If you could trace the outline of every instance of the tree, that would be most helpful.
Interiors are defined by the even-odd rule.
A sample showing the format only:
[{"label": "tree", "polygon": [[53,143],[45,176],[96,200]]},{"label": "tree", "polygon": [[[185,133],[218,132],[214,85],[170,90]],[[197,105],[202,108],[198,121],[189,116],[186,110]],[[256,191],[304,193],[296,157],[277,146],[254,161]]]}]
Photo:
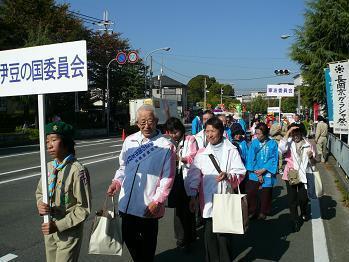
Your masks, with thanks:
[{"label": "tree", "polygon": [[[94,101],[101,100],[104,104],[106,100],[106,76],[107,66],[110,60],[116,56],[117,51],[123,50],[127,51],[131,48],[127,39],[122,39],[120,33],[108,34],[103,34],[92,32],[84,27],[83,22],[69,13],[69,6],[65,4],[61,5],[56,4],[54,0],[5,0],[0,2],[0,50],[4,50],[25,47],[85,39],[87,43],[88,73],[89,81],[89,92],[79,92],[79,107],[86,111],[92,108]],[[126,108],[129,99],[143,97],[144,67],[141,60],[135,64],[127,64],[120,66],[115,62],[111,63],[109,73],[110,79],[110,93],[112,110],[119,106]],[[47,98],[48,101],[47,114],[51,115],[59,113],[64,119],[74,120],[74,93],[64,93],[62,94],[50,94]],[[16,98],[20,104],[24,104],[24,115],[28,115],[29,111],[36,111],[36,96],[26,96],[21,98]]]},{"label": "tree", "polygon": [[304,85],[301,89],[301,94],[304,101],[308,106],[312,106],[312,102],[319,102],[325,105],[326,101],[325,81],[323,69],[326,68],[328,63],[348,59],[349,53],[348,42],[349,44],[349,32],[348,28],[349,20],[349,7],[348,0],[312,0],[307,3],[308,8],[305,14],[305,24],[295,30],[296,42],[292,45],[290,54],[291,58],[301,64],[301,73],[304,80]]},{"label": "tree", "polygon": [[204,98],[204,84],[206,78],[207,92],[208,90],[207,97],[207,103],[214,105],[220,104],[221,88],[223,91],[223,101],[226,105],[232,102],[234,94],[234,90],[231,85],[221,84],[213,77],[209,77],[208,75],[198,75],[191,79],[188,83],[188,102],[192,104],[196,104],[198,102],[203,102]]}]

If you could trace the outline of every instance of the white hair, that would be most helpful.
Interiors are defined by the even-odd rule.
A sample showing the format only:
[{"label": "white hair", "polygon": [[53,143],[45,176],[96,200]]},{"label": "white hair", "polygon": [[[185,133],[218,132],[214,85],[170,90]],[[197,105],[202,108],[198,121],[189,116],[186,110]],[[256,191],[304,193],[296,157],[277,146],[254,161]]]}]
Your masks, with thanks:
[{"label": "white hair", "polygon": [[140,113],[140,112],[145,111],[151,111],[153,114],[155,118],[157,118],[157,114],[156,114],[154,106],[147,104],[143,104],[142,106],[137,109],[136,116],[138,120]]}]

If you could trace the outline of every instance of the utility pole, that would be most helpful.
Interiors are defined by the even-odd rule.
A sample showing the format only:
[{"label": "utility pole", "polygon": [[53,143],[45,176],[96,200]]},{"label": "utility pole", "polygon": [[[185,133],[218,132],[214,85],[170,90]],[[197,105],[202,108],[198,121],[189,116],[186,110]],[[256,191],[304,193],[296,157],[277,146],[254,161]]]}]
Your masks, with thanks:
[{"label": "utility pole", "polygon": [[108,12],[106,9],[103,13],[103,20],[102,22],[97,24],[99,26],[104,28],[98,29],[98,31],[104,31],[104,33],[108,34],[109,32],[113,33],[113,29],[108,28],[111,27],[114,23],[110,21],[109,22],[108,16]]},{"label": "utility pole", "polygon": [[204,80],[204,110],[206,110],[206,88],[207,90],[206,77]]},{"label": "utility pole", "polygon": [[223,93],[223,89],[221,86],[221,89],[220,92],[221,90],[220,101],[221,106],[223,104],[222,101]]}]

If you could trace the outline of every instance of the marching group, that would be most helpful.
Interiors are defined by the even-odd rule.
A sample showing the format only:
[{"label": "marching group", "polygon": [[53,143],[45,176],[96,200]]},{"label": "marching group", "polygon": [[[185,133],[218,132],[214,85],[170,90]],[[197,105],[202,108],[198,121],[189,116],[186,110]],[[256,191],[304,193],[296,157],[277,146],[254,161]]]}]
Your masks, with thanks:
[{"label": "marching group", "polygon": [[[158,221],[164,214],[166,206],[174,208],[174,231],[178,247],[189,252],[191,243],[196,240],[196,226],[199,217],[203,221],[205,254],[206,261],[232,261],[233,257],[231,250],[231,234],[214,233],[212,227],[213,194],[224,192],[228,186],[247,195],[249,219],[265,220],[271,212],[272,202],[272,190],[279,174],[286,183],[292,229],[298,232],[302,222],[308,219],[308,210],[307,173],[313,171],[317,156],[317,149],[308,139],[305,127],[299,120],[299,115],[295,116],[293,123],[288,123],[285,118],[281,123],[264,123],[257,115],[251,124],[251,142],[246,139],[246,122],[238,116],[233,118],[223,114],[216,116],[209,109],[193,119],[192,126],[192,134],[186,134],[184,124],[177,118],[169,117],[165,125],[166,134],[162,134],[157,128],[158,121],[154,108],[149,105],[142,105],[137,112],[137,124],[140,131],[127,137],[124,142],[119,157],[119,166],[107,191],[107,195],[112,196],[119,193],[118,211],[122,218],[122,227],[123,239],[134,261],[153,261],[157,245]],[[83,224],[91,210],[91,191],[88,171],[76,160],[71,126],[63,122],[57,122],[46,125],[47,149],[53,160],[48,166],[49,193],[50,203],[43,203],[40,181],[36,194],[39,215],[51,215],[50,222],[42,224],[42,231],[45,237],[46,257],[48,261],[77,261],[81,245]],[[322,162],[326,159],[326,145],[328,128],[324,118],[319,116],[315,139]]]}]

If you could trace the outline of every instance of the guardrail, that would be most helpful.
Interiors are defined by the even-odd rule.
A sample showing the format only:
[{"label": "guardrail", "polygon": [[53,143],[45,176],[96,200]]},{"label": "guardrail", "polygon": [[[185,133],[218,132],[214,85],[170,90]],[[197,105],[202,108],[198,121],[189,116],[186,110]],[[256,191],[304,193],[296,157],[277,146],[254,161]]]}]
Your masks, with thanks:
[{"label": "guardrail", "polygon": [[349,176],[349,146],[334,135],[330,133],[329,134],[328,145],[328,149],[331,154],[333,155],[337,162],[343,170],[348,178]]}]

